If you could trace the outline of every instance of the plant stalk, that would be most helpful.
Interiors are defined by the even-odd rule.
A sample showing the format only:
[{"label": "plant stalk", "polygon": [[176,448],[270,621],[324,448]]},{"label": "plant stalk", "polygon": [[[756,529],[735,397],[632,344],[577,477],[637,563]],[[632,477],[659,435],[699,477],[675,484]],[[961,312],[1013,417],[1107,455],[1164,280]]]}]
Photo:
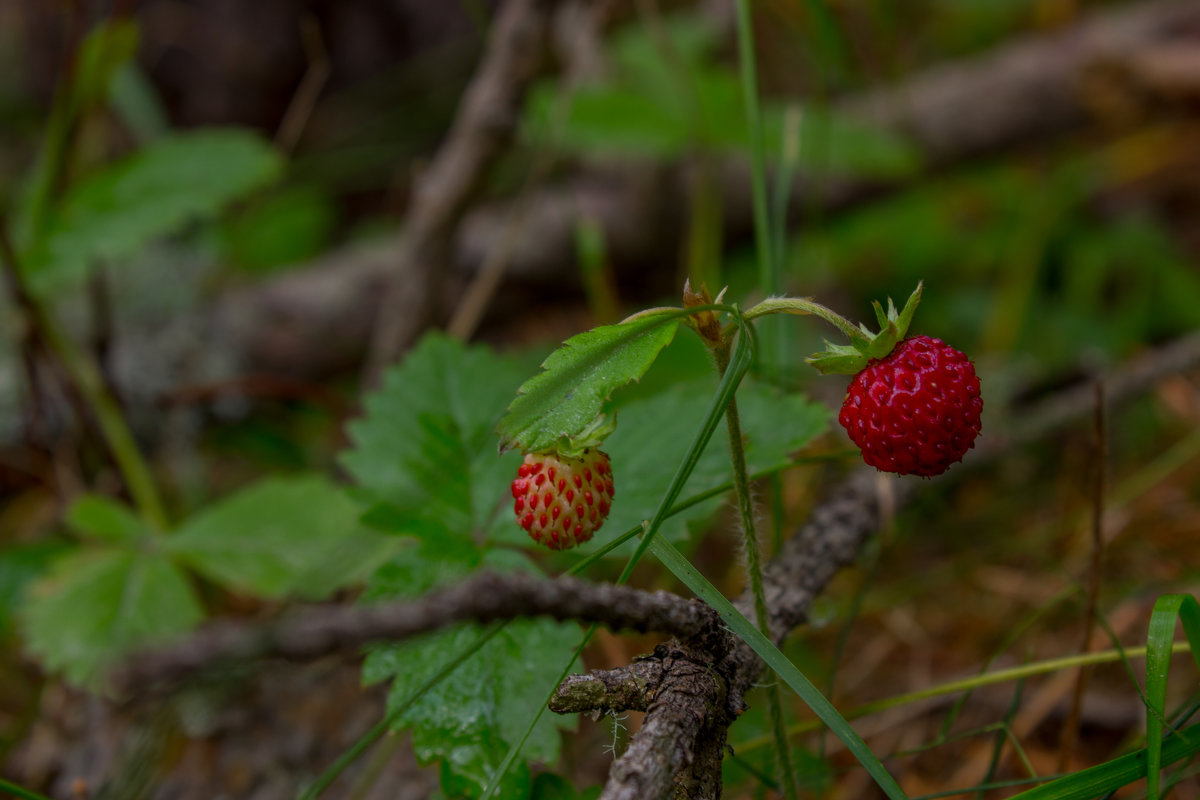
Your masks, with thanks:
[{"label": "plant stalk", "polygon": [[150,471],[120,408],[106,386],[98,365],[74,343],[25,284],[16,252],[8,233],[7,220],[0,215],[0,261],[15,302],[29,318],[29,322],[57,358],[95,416],[97,423],[134,502],[147,522],[156,530],[165,531],[168,527],[165,509]]},{"label": "plant stalk", "polygon": [[[735,396],[730,398],[725,413],[729,438],[734,479],[733,483],[743,530],[743,547],[746,559],[746,569],[753,596],[757,626],[767,638],[771,638],[771,633],[763,583],[760,548],[757,534],[738,407]],[[777,765],[785,795],[790,800],[798,800],[798,789],[791,760],[779,682],[775,680],[767,687],[769,716],[776,747]],[[730,341],[727,337],[713,350],[718,369],[723,377],[730,360]]]}]

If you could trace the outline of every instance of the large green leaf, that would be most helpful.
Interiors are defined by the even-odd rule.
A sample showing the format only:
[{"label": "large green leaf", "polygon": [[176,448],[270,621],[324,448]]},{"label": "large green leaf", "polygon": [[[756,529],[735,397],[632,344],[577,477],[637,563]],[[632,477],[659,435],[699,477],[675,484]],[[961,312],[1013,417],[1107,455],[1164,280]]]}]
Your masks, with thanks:
[{"label": "large green leaf", "polygon": [[[336,559],[345,557],[348,543],[357,548],[358,510],[342,491],[320,476],[267,479],[216,503],[185,522],[178,531],[164,540],[163,547],[172,555],[227,588],[271,596],[297,594],[311,597],[316,592],[306,583]],[[345,564],[347,582],[361,573],[356,564]],[[319,578],[323,589],[340,582],[326,573]],[[374,559],[373,551],[368,547],[363,558]]]},{"label": "large green leaf", "polygon": [[576,436],[593,422],[614,390],[641,377],[664,347],[672,341],[683,311],[662,313],[615,325],[602,326],[571,337],[542,363],[545,370],[524,383],[497,429],[503,449],[518,448],[527,452],[545,450],[555,445],[561,438]]},{"label": "large green leaf", "polygon": [[[453,679],[437,684],[395,720],[396,729],[412,729],[414,750],[423,763],[442,760],[442,785],[448,794],[478,796],[489,783],[512,742],[520,737],[529,708],[541,703],[560,673],[562,656],[573,648],[579,635],[576,626],[537,619],[511,621],[453,673]],[[495,549],[478,560],[453,560],[431,543],[414,544],[378,571],[369,588],[367,601],[416,597],[445,582],[462,579],[479,565],[500,569],[535,569],[518,554]],[[479,637],[480,626],[466,624],[415,641],[372,648],[363,669],[367,682],[390,680],[389,709],[408,700],[410,694],[441,669],[444,663]],[[560,743],[558,729],[574,724],[569,718],[545,718],[535,728],[526,745],[526,757],[548,763],[557,761]],[[520,761],[503,779],[503,797],[527,797],[531,778],[527,765]]]},{"label": "large green leaf", "polygon": [[26,646],[51,670],[61,671],[71,682],[89,683],[98,678],[102,669],[131,649],[186,632],[203,618],[203,611],[185,575],[163,555],[110,549],[85,549],[61,558],[54,566],[50,574],[33,586],[22,619]]},{"label": "large green leaf", "polygon": [[342,456],[342,463],[361,488],[355,495],[372,509],[365,519],[376,528],[438,542],[443,548],[464,547],[473,551],[476,537],[485,536],[499,524],[511,524],[508,513],[500,513],[507,489],[521,459],[515,454],[497,455],[494,428],[522,376],[521,368],[483,348],[467,348],[452,339],[437,334],[426,337],[402,363],[386,373],[382,389],[365,399],[365,417],[348,426],[353,448]]},{"label": "large green leaf", "polygon": [[86,276],[88,267],[98,261],[117,265],[135,255],[152,240],[178,231],[189,222],[214,216],[232,202],[275,179],[281,173],[282,159],[270,145],[246,129],[210,129],[170,135],[95,173],[72,187],[49,219],[46,234],[37,241],[23,260],[33,289],[44,294],[69,285]]}]

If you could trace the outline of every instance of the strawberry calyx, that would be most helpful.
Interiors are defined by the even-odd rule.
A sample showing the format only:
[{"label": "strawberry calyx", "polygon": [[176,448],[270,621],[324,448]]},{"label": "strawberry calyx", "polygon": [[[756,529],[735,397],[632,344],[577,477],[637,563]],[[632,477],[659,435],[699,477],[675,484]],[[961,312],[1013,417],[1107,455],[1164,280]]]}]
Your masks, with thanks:
[{"label": "strawberry calyx", "polygon": [[807,358],[807,362],[823,374],[857,374],[870,363],[887,357],[901,340],[905,337],[921,297],[923,284],[919,282],[917,287],[900,311],[889,297],[886,312],[878,301],[872,302],[880,329],[876,332],[861,324],[856,328],[837,325],[849,334],[850,342],[847,346],[826,342],[826,349]]},{"label": "strawberry calyx", "polygon": [[599,447],[615,430],[617,422],[615,413],[611,415],[600,413],[584,429],[573,435],[560,437],[552,448],[542,451],[558,456],[576,459],[580,458],[586,450]]}]

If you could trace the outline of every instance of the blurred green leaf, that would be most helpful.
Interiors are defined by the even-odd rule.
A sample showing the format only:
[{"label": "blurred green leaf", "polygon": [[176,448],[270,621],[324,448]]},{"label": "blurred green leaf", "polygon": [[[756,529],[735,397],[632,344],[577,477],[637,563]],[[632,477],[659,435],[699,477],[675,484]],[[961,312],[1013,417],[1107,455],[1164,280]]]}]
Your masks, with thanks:
[{"label": "blurred green leaf", "polygon": [[82,536],[117,545],[132,545],[148,534],[149,530],[145,523],[131,508],[109,497],[96,494],[85,494],[74,501],[68,510],[65,521],[69,529]]},{"label": "blurred green leaf", "polygon": [[[179,530],[163,541],[164,550],[226,588],[272,597],[294,594],[313,596],[305,581],[329,567],[332,559],[346,556],[338,552],[351,541],[357,549],[364,545],[351,539],[358,525],[358,512],[344,492],[320,476],[270,478],[211,505],[183,523]],[[323,586],[340,585],[352,579],[359,571],[354,564],[347,564],[348,576],[320,575]],[[368,544],[362,557],[370,559],[373,548]]]},{"label": "blurred green leaf", "polygon": [[0,550],[0,635],[6,634],[23,602],[26,588],[44,573],[55,560],[75,548],[64,542],[39,542],[30,544],[9,545]]},{"label": "blurred green leaf", "polygon": [[327,246],[336,221],[336,211],[329,197],[318,188],[307,186],[293,186],[260,199],[228,221],[224,228],[224,240],[231,262],[240,269],[252,272],[264,272],[307,260],[321,253]]},{"label": "blurred green leaf", "polygon": [[143,646],[186,632],[204,618],[203,610],[185,575],[163,555],[104,549],[84,549],[57,560],[48,576],[33,586],[21,620],[26,645],[49,670],[62,672],[67,679],[78,684],[91,684],[105,667],[132,648]]},{"label": "blurred green leaf", "polygon": [[361,488],[354,496],[369,510],[365,521],[381,530],[413,536],[448,547],[459,546],[474,551],[476,536],[487,537],[496,525],[508,523],[507,514],[498,514],[521,458],[516,454],[498,455],[494,428],[522,376],[521,367],[482,348],[467,348],[443,335],[428,335],[401,363],[387,372],[381,389],[364,399],[365,417],[348,425],[353,448],[341,456],[342,463]]},{"label": "blurred green leaf", "polygon": [[[530,96],[525,129],[531,141],[546,142],[570,153],[629,155],[660,159],[678,157],[693,149],[745,152],[751,148],[741,84],[734,68],[714,60],[719,37],[714,28],[696,14],[680,14],[667,17],[659,28],[633,24],[613,38],[612,49],[613,68],[604,80],[566,90],[554,82],[541,83]],[[799,129],[798,164],[837,174],[892,179],[911,174],[921,165],[918,151],[904,138],[806,104]],[[770,159],[780,159],[784,148],[784,111],[782,105],[766,103],[764,107],[765,146]]]},{"label": "blurred green leaf", "polygon": [[294,591],[300,597],[312,600],[324,599],[340,588],[365,583],[377,568],[388,561],[404,544],[402,539],[359,525],[327,551],[326,555],[298,574],[294,581]]},{"label": "blurred green leaf", "polygon": [[170,130],[168,115],[161,98],[144,70],[135,62],[127,62],[115,70],[109,85],[110,104],[123,123],[139,144],[146,144],[167,135]]},{"label": "blurred green leaf", "polygon": [[270,145],[246,129],[209,129],[166,136],[74,185],[48,219],[47,234],[34,245],[23,261],[33,288],[44,295],[81,281],[91,264],[100,261],[114,265],[132,257],[153,240],[179,231],[186,223],[215,216],[230,203],[273,181],[281,173],[282,159]]},{"label": "blurred green leaf", "polygon": [[543,371],[524,383],[497,428],[502,449],[518,448],[527,453],[550,449],[563,437],[576,436],[592,423],[613,391],[643,375],[663,348],[672,340],[683,312],[673,311],[615,325],[600,326],[572,337],[543,362]]},{"label": "blurred green leaf", "polygon": [[[561,656],[573,648],[580,634],[577,626],[542,620],[517,620],[510,623],[455,671],[452,679],[437,684],[395,721],[396,730],[412,729],[414,750],[422,763],[442,759],[442,787],[448,796],[479,796],[506,755],[509,744],[523,733],[522,725],[531,706],[541,703],[561,671]],[[513,551],[495,550],[473,558],[455,559],[432,543],[413,544],[376,573],[364,598],[367,602],[415,597],[445,583],[461,579],[480,566],[504,570],[536,570],[527,560]],[[450,658],[477,638],[480,626],[464,624],[406,644],[373,646],[364,665],[364,681],[371,683],[390,679],[389,710],[402,703]],[[526,744],[525,757],[547,763],[556,763],[560,746],[559,729],[574,726],[574,719],[544,715]],[[526,797],[531,789],[529,767],[519,761],[501,783],[503,797]]]}]

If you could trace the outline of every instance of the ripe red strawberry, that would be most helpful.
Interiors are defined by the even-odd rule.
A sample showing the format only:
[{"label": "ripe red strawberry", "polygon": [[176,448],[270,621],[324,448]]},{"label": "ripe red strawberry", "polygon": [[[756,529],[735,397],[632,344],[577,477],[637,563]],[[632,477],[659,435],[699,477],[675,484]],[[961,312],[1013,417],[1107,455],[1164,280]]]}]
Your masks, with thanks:
[{"label": "ripe red strawberry", "polygon": [[963,457],[980,433],[982,404],[979,381],[972,364],[963,353],[936,338],[917,336],[903,340],[883,359],[872,359],[851,380],[838,420],[863,453],[864,462],[884,471],[925,476],[938,476]]},{"label": "ripe red strawberry", "polygon": [[535,541],[554,550],[568,549],[588,541],[603,524],[609,513],[614,492],[613,476],[608,455],[593,447],[584,449],[578,458],[548,453],[532,453],[527,455],[511,485],[516,519]]}]

